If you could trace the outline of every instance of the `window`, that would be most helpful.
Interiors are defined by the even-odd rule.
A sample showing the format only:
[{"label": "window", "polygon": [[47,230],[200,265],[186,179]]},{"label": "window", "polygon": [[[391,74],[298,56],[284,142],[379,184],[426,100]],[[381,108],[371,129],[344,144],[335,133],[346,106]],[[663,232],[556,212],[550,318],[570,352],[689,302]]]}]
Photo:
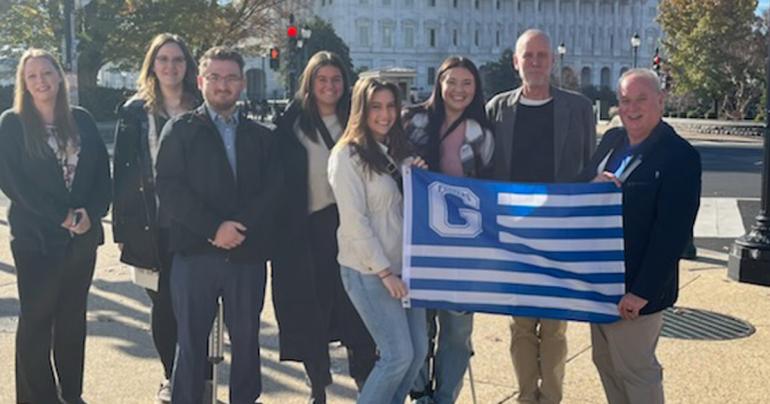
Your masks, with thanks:
[{"label": "window", "polygon": [[452,40],[453,46],[458,46],[458,30],[456,29],[453,30],[453,35]]},{"label": "window", "polygon": [[429,46],[432,47],[436,47],[436,29],[432,28],[431,27],[428,31]]},{"label": "window", "polygon": [[474,35],[474,46],[480,46],[480,35],[479,30],[475,30]]},{"label": "window", "polygon": [[614,45],[614,34],[610,34],[609,41],[610,51],[613,51],[615,46]]},{"label": "window", "polygon": [[405,7],[414,7],[414,0],[404,0],[404,3]]},{"label": "window", "polygon": [[414,46],[414,32],[415,30],[413,26],[406,26],[404,29],[404,46],[407,48],[413,48]]},{"label": "window", "polygon": [[358,38],[357,42],[359,46],[371,46],[370,35],[370,28],[368,23],[359,23],[357,28]]},{"label": "window", "polygon": [[434,84],[435,78],[436,68],[434,67],[429,67],[427,73],[427,84],[430,86]]},{"label": "window", "polygon": [[321,6],[325,6],[326,2],[325,0],[321,0]]},{"label": "window", "polygon": [[385,6],[390,6],[391,4],[391,0],[382,0],[382,5]]},{"label": "window", "polygon": [[393,28],[391,24],[386,24],[382,26],[382,46],[388,48],[392,47],[393,45]]},{"label": "window", "polygon": [[428,5],[431,7],[436,7],[436,0],[428,0]]},{"label": "window", "polygon": [[474,6],[476,10],[477,8],[477,11],[480,7],[480,0],[474,0]]},{"label": "window", "polygon": [[458,8],[458,0],[453,0],[453,6],[454,8]]},{"label": "window", "polygon": [[501,0],[496,0],[496,8],[497,10],[501,10]]},{"label": "window", "polygon": [[495,46],[498,47],[500,46],[500,42],[501,34],[499,30],[497,32],[496,30],[496,35]]}]

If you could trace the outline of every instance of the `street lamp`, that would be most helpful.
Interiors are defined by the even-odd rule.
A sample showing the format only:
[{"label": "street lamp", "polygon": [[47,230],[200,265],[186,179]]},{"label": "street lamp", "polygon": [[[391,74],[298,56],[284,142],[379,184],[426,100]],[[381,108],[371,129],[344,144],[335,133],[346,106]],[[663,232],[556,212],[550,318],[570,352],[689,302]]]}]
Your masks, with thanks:
[{"label": "street lamp", "polygon": [[564,42],[562,42],[557,48],[557,52],[559,55],[560,60],[559,75],[559,85],[564,88],[563,78],[564,80],[564,69],[563,62],[565,53],[566,54],[567,50],[566,46]]},{"label": "street lamp", "polygon": [[[764,139],[764,154],[762,167],[761,194],[760,210],[755,223],[749,232],[735,241],[731,249],[728,260],[728,276],[740,282],[770,286],[770,188],[770,136],[770,96],[766,102],[766,109]],[[766,83],[770,95],[770,56],[768,56],[766,68]],[[768,41],[768,49],[770,49],[770,41]]]},{"label": "street lamp", "polygon": [[638,50],[641,44],[641,40],[639,34],[635,33],[630,40],[632,48],[633,48],[633,67],[636,68],[637,66],[637,62]]}]

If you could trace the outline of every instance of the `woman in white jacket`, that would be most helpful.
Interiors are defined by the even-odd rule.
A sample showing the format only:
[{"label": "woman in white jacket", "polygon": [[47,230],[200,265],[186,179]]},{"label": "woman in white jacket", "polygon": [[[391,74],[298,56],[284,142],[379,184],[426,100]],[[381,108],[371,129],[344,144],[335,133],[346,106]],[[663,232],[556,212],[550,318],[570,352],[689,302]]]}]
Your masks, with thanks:
[{"label": "woman in white jacket", "polygon": [[[402,404],[407,395],[427,353],[426,319],[424,309],[404,309],[400,301],[408,294],[406,285],[400,278],[402,262],[402,197],[399,166],[410,159],[410,149],[400,121],[400,104],[398,88],[393,84],[367,78],[358,81],[353,90],[351,114],[344,134],[332,151],[328,166],[329,179],[337,202],[340,215],[340,226],[338,230],[339,256],[343,285],[351,300],[377,345],[380,356],[364,385],[359,397],[358,403]],[[419,166],[426,166],[418,157],[413,163]]]}]

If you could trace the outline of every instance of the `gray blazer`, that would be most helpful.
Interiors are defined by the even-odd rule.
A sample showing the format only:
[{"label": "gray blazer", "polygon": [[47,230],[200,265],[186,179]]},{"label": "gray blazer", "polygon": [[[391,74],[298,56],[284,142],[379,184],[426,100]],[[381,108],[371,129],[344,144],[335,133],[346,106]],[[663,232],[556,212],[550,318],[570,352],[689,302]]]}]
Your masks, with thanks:
[{"label": "gray blazer", "polygon": [[[569,182],[574,180],[583,167],[589,160],[596,146],[596,126],[591,102],[584,96],[578,93],[551,87],[550,91],[554,101],[554,136],[555,176],[556,182]],[[509,181],[512,151],[515,146],[515,137],[514,128],[517,106],[522,92],[520,88],[496,95],[486,105],[487,115],[494,129],[495,137],[494,165],[493,178],[502,181]]]}]

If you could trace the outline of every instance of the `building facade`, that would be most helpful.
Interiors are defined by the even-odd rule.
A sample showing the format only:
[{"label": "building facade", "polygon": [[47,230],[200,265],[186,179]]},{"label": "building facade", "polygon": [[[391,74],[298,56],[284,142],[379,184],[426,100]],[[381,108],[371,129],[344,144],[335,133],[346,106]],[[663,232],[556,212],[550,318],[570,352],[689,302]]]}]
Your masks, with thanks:
[{"label": "building facade", "polygon": [[562,42],[567,48],[563,58],[556,56],[555,72],[563,66],[562,77],[572,76],[580,87],[588,85],[602,85],[615,89],[618,76],[635,63],[631,39],[637,33],[641,40],[637,55],[637,66],[649,66],[663,33],[656,21],[659,0],[313,0],[313,14],[330,22],[338,34],[349,46],[354,65],[358,69],[378,69],[397,66],[416,70],[416,89],[424,93],[432,88],[436,70],[443,59],[450,55],[461,55],[471,58],[479,66],[499,59],[506,48],[514,48],[516,39],[525,29],[538,28],[550,34],[554,49]]}]

